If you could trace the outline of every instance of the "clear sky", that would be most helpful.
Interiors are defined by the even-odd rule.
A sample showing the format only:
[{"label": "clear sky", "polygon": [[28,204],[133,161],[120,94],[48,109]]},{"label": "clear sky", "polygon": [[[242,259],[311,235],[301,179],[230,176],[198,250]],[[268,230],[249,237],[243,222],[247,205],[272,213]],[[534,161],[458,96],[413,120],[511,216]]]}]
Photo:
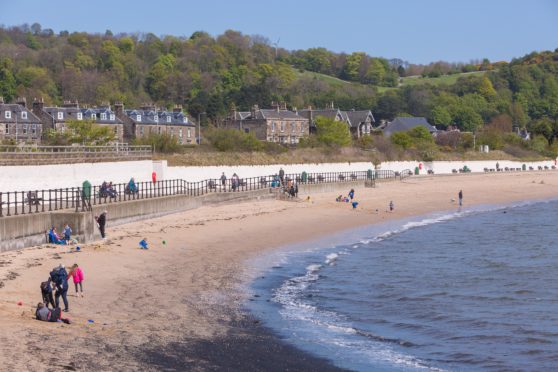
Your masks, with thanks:
[{"label": "clear sky", "polygon": [[558,1],[552,0],[371,0],[318,0],[314,1],[296,0],[197,0],[157,0],[153,1],[137,0],[0,0],[0,24],[7,26],[38,22],[45,28],[52,28],[56,33],[61,30],[105,33],[108,28],[115,34],[122,32],[152,32],[157,35],[190,36],[194,31],[201,30],[216,36],[229,28],[251,35],[262,35],[274,42],[280,39],[279,46],[288,49],[306,49],[312,47],[324,47],[336,52],[363,51],[373,56],[403,59],[413,63],[428,63],[434,61],[467,62],[473,59],[488,58],[492,61],[507,60],[535,51],[558,49]]}]

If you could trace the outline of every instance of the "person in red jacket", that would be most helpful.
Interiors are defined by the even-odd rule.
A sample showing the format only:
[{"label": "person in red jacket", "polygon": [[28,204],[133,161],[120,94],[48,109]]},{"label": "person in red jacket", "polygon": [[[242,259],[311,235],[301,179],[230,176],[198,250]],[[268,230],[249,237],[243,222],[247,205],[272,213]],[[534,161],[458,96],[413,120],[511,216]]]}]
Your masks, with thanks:
[{"label": "person in red jacket", "polygon": [[154,172],[156,171],[152,172],[152,182],[155,183],[156,183],[156,172]]},{"label": "person in red jacket", "polygon": [[[75,286],[76,296],[82,295],[80,296],[83,297],[83,288],[82,283],[84,279],[83,271],[81,269],[78,265],[79,264],[74,264],[71,269],[69,274],[72,278]],[[78,288],[79,286],[79,290],[78,292]]]}]

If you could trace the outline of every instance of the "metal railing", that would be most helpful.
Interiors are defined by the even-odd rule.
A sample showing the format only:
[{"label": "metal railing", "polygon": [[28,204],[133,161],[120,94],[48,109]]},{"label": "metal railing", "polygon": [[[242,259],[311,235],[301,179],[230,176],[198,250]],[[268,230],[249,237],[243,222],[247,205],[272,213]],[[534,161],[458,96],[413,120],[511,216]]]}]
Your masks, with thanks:
[{"label": "metal railing", "polygon": [[0,165],[48,164],[63,163],[90,162],[97,162],[111,160],[143,160],[152,158],[152,147],[143,145],[139,146],[133,146],[123,143],[104,146],[63,146],[15,145],[0,145]]},{"label": "metal railing", "polygon": [[282,180],[278,175],[246,178],[210,179],[191,183],[181,179],[164,180],[155,182],[142,182],[95,185],[85,189],[81,187],[60,188],[44,190],[38,190],[7,192],[0,192],[0,217],[65,210],[84,211],[91,210],[91,206],[137,200],[179,195],[194,197],[212,193],[227,193],[268,189],[285,189],[289,182],[293,181],[299,184],[311,184],[375,180],[393,180],[397,178],[395,172],[387,170],[370,170],[354,172],[340,172],[285,174]]}]

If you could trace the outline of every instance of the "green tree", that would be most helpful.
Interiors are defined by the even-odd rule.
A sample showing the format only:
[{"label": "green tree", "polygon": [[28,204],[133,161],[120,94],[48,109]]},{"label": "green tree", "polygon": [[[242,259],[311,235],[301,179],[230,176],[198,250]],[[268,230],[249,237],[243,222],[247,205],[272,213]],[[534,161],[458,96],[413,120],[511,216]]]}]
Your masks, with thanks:
[{"label": "green tree", "polygon": [[0,97],[1,95],[4,99],[6,103],[14,99],[16,95],[16,80],[10,68],[12,62],[8,59],[3,59],[5,60],[0,61]]},{"label": "green tree", "polygon": [[431,113],[431,117],[434,124],[437,125],[447,126],[451,124],[452,120],[451,114],[449,112],[445,107],[439,106],[437,106],[432,109]]},{"label": "green tree", "polygon": [[462,107],[458,108],[454,116],[454,122],[461,130],[466,131],[474,132],[484,124],[482,117],[475,111],[471,108],[467,106]]},{"label": "green tree", "polygon": [[114,140],[115,136],[114,131],[109,127],[96,124],[93,120],[88,119],[86,120],[67,120],[64,132],[53,130],[49,130],[47,137],[47,142],[59,144],[70,144],[75,143],[85,145],[105,145]]},{"label": "green tree", "polygon": [[496,97],[497,93],[488,77],[485,75],[483,78],[479,87],[479,94],[481,94],[484,98],[488,100],[492,99]]},{"label": "green tree", "polygon": [[401,147],[406,150],[407,149],[411,148],[413,144],[413,140],[409,134],[409,133],[405,131],[403,132],[397,132],[393,133],[390,137],[390,139],[392,143]]},{"label": "green tree", "polygon": [[315,121],[317,136],[317,140],[321,143],[329,147],[339,147],[348,146],[351,142],[351,135],[348,127],[346,123],[341,121],[336,121],[332,119],[320,116],[318,116]]}]

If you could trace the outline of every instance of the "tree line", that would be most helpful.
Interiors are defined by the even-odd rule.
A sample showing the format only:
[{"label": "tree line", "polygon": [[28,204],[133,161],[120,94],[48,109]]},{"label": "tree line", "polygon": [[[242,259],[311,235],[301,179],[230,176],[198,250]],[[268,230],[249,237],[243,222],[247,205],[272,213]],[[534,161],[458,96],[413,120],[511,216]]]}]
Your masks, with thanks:
[{"label": "tree line", "polygon": [[[209,119],[218,122],[233,106],[240,110],[247,110],[254,104],[268,108],[272,101],[285,101],[292,107],[323,107],[332,102],[341,109],[372,109],[377,120],[389,120],[399,115],[424,116],[440,128],[454,126],[464,131],[475,131],[490,125],[503,127],[511,131],[512,127],[527,128],[552,143],[558,134],[558,50],[532,53],[508,62],[491,63],[487,60],[465,64],[435,62],[429,65],[413,65],[401,60],[373,57],[363,53],[334,53],[323,48],[291,51],[281,48],[274,48],[266,37],[250,36],[230,30],[215,38],[204,32],[195,32],[188,37],[158,36],[151,33],[121,34],[115,35],[108,30],[103,34],[61,31],[57,34],[37,24],[0,28],[0,94],[8,102],[21,95],[30,99],[42,97],[48,104],[60,104],[65,99],[76,99],[83,103],[94,104],[121,101],[128,107],[136,107],[147,101],[168,107],[181,103],[194,118],[204,111]],[[432,84],[428,83],[398,87],[400,77],[411,75],[436,76],[471,71],[487,71],[483,74],[464,75],[451,85]],[[310,71],[341,79],[353,83],[333,84],[325,80],[299,72]]]}]

